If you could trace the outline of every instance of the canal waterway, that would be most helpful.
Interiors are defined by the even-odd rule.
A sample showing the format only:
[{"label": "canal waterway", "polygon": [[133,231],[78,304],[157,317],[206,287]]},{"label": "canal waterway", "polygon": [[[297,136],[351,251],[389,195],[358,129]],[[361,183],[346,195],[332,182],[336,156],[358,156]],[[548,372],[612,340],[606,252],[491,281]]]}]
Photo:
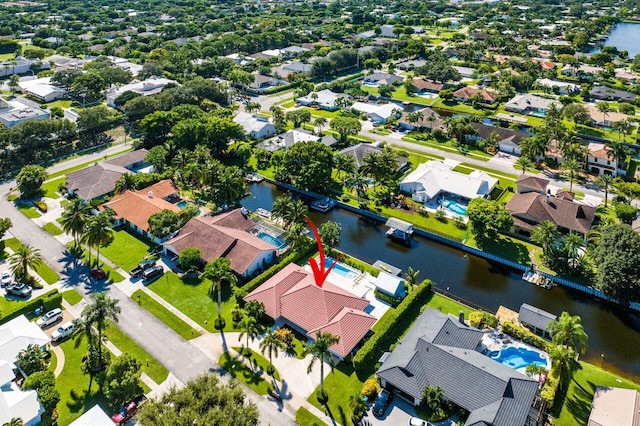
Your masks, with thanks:
[{"label": "canal waterway", "polygon": [[[612,46],[617,47],[618,51],[625,50],[629,52],[629,58],[633,59],[636,54],[640,53],[640,45],[638,41],[640,38],[640,23],[635,23],[623,22],[616,25],[604,43],[604,46]],[[600,49],[595,50],[600,52]]]},{"label": "canal waterway", "polygon": [[[420,279],[429,278],[440,288],[460,298],[471,302],[491,312],[495,312],[501,304],[517,312],[523,301],[558,315],[563,311],[582,317],[585,329],[589,336],[589,350],[583,359],[610,370],[640,382],[640,317],[626,314],[599,301],[575,291],[560,286],[547,290],[523,281],[521,275],[503,267],[494,265],[479,257],[467,255],[460,251],[428,239],[416,236],[410,248],[393,242],[385,237],[386,226],[367,223],[356,214],[337,208],[325,214],[311,211],[309,216],[318,225],[329,220],[341,223],[343,230],[339,249],[370,264],[379,259],[400,268],[405,272],[410,266],[421,271]],[[274,198],[284,193],[275,186],[267,183],[249,185],[252,195],[242,200],[242,205],[251,210],[259,208],[271,210]]]}]

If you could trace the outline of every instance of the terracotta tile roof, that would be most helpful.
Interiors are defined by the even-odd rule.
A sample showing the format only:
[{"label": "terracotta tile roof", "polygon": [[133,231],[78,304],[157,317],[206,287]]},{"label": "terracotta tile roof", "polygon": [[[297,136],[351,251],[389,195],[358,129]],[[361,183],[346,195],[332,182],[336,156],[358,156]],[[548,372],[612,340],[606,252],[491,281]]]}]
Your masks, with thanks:
[{"label": "terracotta tile roof", "polygon": [[588,206],[575,203],[562,197],[551,197],[548,203],[545,195],[534,192],[528,193],[516,193],[506,205],[506,207],[514,217],[514,222],[518,219],[534,226],[544,220],[549,220],[558,226],[563,228],[585,234],[590,229],[594,219],[595,213],[595,208]]},{"label": "terracotta tile roof", "polygon": [[319,329],[330,332],[340,337],[339,343],[331,347],[334,351],[342,356],[347,355],[370,329],[375,322],[375,318],[362,311],[369,304],[368,300],[356,296],[326,281],[321,288],[316,285],[313,275],[300,266],[293,264],[289,264],[259,287],[244,298],[245,301],[256,300],[262,302],[268,315],[275,319],[282,318],[308,332],[309,337],[313,337]]},{"label": "terracotta tile roof", "polygon": [[588,148],[588,154],[593,157],[608,160],[612,159],[611,158],[607,156],[608,151],[608,147],[604,144],[598,143],[589,143]]},{"label": "terracotta tile roof", "polygon": [[107,207],[115,212],[115,219],[122,218],[144,230],[148,230],[149,226],[148,221],[149,217],[154,214],[166,209],[176,212],[180,212],[180,209],[175,205],[164,200],[163,198],[178,191],[171,180],[164,180],[156,184],[138,191],[132,191],[128,190],[115,196],[108,202],[102,205],[102,209]]},{"label": "terracotta tile roof", "polygon": [[495,102],[499,97],[495,94],[483,89],[478,89],[467,86],[457,90],[453,93],[454,97],[465,99],[469,100],[473,98],[476,93],[479,93],[482,98],[485,102]]},{"label": "terracotta tile roof", "polygon": [[518,178],[515,183],[519,186],[523,186],[529,189],[531,189],[537,192],[544,193],[546,192],[547,185],[549,184],[549,180],[529,175],[522,174]]},{"label": "terracotta tile roof", "polygon": [[445,86],[441,83],[436,83],[430,80],[424,79],[420,79],[414,78],[411,84],[417,89],[421,91],[423,90],[427,90],[431,91],[438,92]]},{"label": "terracotta tile roof", "polygon": [[375,323],[376,319],[363,311],[344,307],[339,314],[335,316],[331,322],[318,329],[310,331],[306,334],[310,337],[314,339],[319,329],[325,333],[330,333],[340,337],[339,342],[331,346],[331,349],[345,358],[368,332]]}]

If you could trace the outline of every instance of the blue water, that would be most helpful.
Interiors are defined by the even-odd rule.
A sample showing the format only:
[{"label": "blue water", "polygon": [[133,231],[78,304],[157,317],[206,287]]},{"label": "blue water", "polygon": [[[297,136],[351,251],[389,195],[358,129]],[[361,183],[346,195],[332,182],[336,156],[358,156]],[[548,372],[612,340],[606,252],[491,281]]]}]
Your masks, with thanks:
[{"label": "blue water", "polygon": [[265,232],[258,232],[257,237],[268,243],[278,247],[284,246],[287,242],[281,238],[279,238]]},{"label": "blue water", "polygon": [[546,112],[543,112],[533,111],[529,113],[529,115],[541,118],[546,118],[547,115]]},{"label": "blue water", "polygon": [[462,216],[466,215],[467,210],[467,206],[462,205],[457,203],[457,202],[451,200],[447,200],[442,203],[442,204],[445,208],[460,216]]},{"label": "blue water", "polygon": [[[340,263],[338,263],[333,267],[332,271],[346,278],[354,278],[358,275],[356,272],[346,267]],[[334,261],[334,259],[330,257],[325,257],[325,268],[327,269],[331,266]]]},{"label": "blue water", "polygon": [[507,346],[498,352],[491,352],[487,355],[494,360],[514,369],[526,368],[528,365],[533,364],[547,368],[547,360],[541,356],[539,352],[534,351],[524,348],[520,348],[512,346]]},{"label": "blue water", "polygon": [[183,209],[187,207],[188,206],[188,202],[183,200],[183,201],[178,202],[176,205],[178,208]]},{"label": "blue water", "polygon": [[[640,24],[634,23],[618,23],[615,27],[603,45],[613,46],[620,50],[627,50],[631,59],[637,54],[640,53],[640,44],[636,42],[640,36]],[[595,50],[599,52],[599,49]]]}]

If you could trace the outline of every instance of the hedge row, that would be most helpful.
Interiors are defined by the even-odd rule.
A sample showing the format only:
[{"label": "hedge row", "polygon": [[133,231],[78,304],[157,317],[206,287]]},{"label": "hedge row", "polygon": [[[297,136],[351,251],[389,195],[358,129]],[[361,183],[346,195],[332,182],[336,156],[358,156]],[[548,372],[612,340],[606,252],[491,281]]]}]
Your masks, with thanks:
[{"label": "hedge row", "polygon": [[542,399],[546,405],[548,411],[551,411],[553,408],[557,391],[559,386],[559,379],[555,376],[556,375],[552,373],[547,375],[547,377],[540,394]]},{"label": "hedge row", "polygon": [[356,371],[360,371],[376,363],[381,354],[390,346],[392,333],[399,333],[400,324],[410,315],[419,316],[420,307],[426,303],[427,299],[431,292],[432,283],[428,280],[424,280],[402,301],[391,315],[385,315],[378,324],[378,330],[362,347],[353,358],[353,365]]},{"label": "hedge row", "polygon": [[242,286],[239,289],[242,294],[247,294],[259,287],[263,283],[285,267],[290,263],[296,262],[301,259],[310,256],[315,249],[315,245],[313,247],[307,250],[303,250],[302,252],[292,251],[282,258],[275,264],[256,277],[252,279]]},{"label": "hedge row", "polygon": [[545,351],[549,352],[550,343],[541,337],[533,333],[527,329],[511,322],[506,321],[502,325],[502,331],[507,334],[533,346]]},{"label": "hedge row", "polygon": [[402,299],[400,298],[396,298],[380,291],[376,288],[374,290],[374,294],[376,298],[388,304],[393,307],[396,307],[401,303]]},{"label": "hedge row", "polygon": [[[4,323],[21,315],[24,314],[28,316],[33,315],[36,309],[44,305],[44,313],[50,310],[61,306],[62,296],[60,292],[56,289],[54,289],[36,298],[25,302],[15,303],[16,309],[6,311],[1,313],[1,318],[0,323]],[[15,304],[11,304],[12,308]]]}]

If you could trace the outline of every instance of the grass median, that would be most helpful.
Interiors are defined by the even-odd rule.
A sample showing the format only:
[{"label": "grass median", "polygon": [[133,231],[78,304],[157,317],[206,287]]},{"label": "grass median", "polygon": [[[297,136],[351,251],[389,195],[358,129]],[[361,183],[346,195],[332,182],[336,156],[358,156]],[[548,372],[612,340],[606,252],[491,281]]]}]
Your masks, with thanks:
[{"label": "grass median", "polygon": [[201,334],[196,330],[146,293],[140,290],[138,290],[133,293],[132,298],[134,301],[138,302],[139,306],[147,310],[166,325],[186,340],[201,336]]}]

